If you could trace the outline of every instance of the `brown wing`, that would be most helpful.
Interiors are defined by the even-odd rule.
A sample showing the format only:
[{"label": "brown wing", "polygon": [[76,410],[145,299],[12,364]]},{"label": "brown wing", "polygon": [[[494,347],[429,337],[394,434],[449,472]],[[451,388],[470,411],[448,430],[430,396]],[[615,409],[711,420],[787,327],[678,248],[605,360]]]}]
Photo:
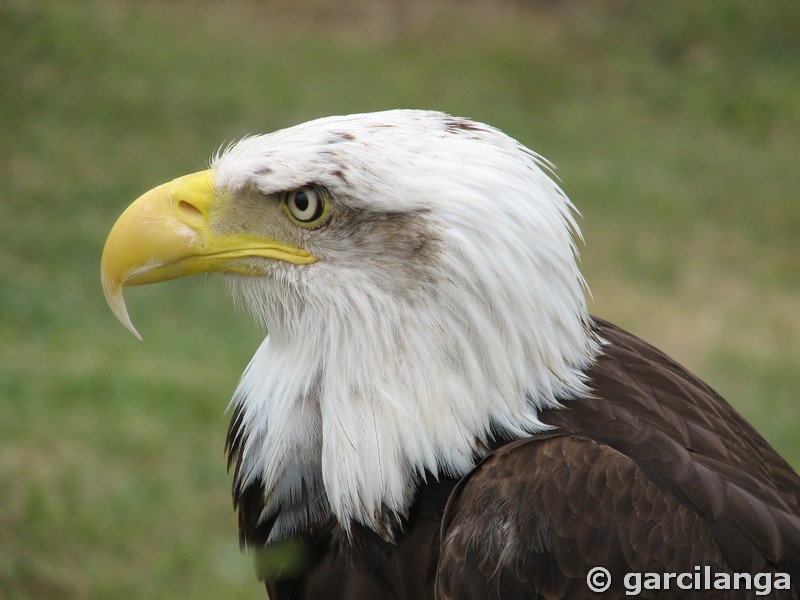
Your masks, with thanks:
[{"label": "brown wing", "polygon": [[[515,442],[496,451],[456,487],[442,522],[442,544],[437,585],[439,598],[592,598],[584,578],[595,565],[609,568],[617,595],[624,595],[623,576],[629,572],[694,572],[696,566],[710,566],[713,572],[784,572],[800,583],[800,478],[750,426],[712,390],[653,347],[607,323],[596,320],[597,331],[608,343],[601,358],[589,373],[594,397],[570,402],[567,409],[547,412],[541,418],[558,428],[554,433]],[[771,595],[798,598],[798,590]],[[740,591],[730,593],[732,597],[744,597]]]}]

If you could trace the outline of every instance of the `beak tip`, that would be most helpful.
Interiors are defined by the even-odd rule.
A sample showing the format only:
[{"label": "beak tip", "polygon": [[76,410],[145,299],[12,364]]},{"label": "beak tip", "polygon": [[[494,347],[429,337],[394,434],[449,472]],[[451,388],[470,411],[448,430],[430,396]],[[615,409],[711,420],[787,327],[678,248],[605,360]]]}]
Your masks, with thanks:
[{"label": "beak tip", "polygon": [[137,340],[141,342],[143,339],[142,337],[136,329],[131,323],[128,327],[126,324],[126,327]]},{"label": "beak tip", "polygon": [[119,322],[135,337],[140,341],[143,339],[134,326],[129,316],[124,300],[122,292],[122,282],[110,280],[103,277],[103,288],[106,300],[111,310]]}]

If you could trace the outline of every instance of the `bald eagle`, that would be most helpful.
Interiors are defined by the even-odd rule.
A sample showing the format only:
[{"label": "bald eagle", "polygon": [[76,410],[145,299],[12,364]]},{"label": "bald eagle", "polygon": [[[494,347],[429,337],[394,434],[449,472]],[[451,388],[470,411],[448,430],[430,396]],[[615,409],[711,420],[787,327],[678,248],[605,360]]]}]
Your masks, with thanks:
[{"label": "bald eagle", "polygon": [[[122,214],[108,237],[101,264],[103,288],[113,313],[133,332],[121,288],[199,273],[222,272],[231,295],[267,327],[268,334],[244,372],[231,402],[232,417],[226,446],[242,545],[253,550],[294,539],[306,550],[301,568],[265,582],[271,598],[499,599],[591,597],[605,582],[614,596],[628,594],[635,583],[659,596],[749,597],[768,588],[774,598],[800,597],[800,477],[746,421],[711,388],[652,346],[588,312],[583,279],[577,265],[575,208],[549,175],[547,161],[491,126],[436,112],[399,110],[320,119],[269,134],[246,138],[218,152],[208,170],[175,179],[144,194]],[[605,569],[606,580],[594,581],[598,567]]]}]

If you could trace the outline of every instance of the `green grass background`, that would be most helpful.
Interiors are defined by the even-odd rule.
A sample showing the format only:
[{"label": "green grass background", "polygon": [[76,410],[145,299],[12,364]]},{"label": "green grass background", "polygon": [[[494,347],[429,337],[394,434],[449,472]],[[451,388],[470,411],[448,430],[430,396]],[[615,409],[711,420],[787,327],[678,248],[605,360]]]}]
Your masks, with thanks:
[{"label": "green grass background", "polygon": [[565,189],[583,213],[583,268],[594,295],[592,311],[623,325],[669,352],[726,396],[796,467],[800,465],[800,304],[800,59],[800,4],[794,0],[716,0],[490,3],[304,3],[210,2],[7,1],[0,4],[0,596],[4,598],[263,598],[250,557],[240,554],[222,452],[228,399],[260,336],[248,318],[234,311],[213,280],[191,279],[131,290],[126,299],[145,342],[135,342],[106,310],[97,274],[104,237],[123,208],[144,190],[176,176],[203,168],[217,146],[248,133],[264,132],[323,115],[402,107],[435,108],[493,123],[556,162]]}]

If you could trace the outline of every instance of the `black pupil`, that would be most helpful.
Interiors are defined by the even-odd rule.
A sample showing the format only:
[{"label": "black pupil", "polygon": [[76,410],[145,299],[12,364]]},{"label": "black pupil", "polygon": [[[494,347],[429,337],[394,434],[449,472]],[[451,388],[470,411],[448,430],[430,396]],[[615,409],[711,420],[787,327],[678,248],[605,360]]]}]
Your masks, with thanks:
[{"label": "black pupil", "polygon": [[309,205],[309,200],[307,195],[305,191],[301,191],[296,194],[295,199],[295,204],[297,208],[300,212],[304,212],[308,209]]}]

